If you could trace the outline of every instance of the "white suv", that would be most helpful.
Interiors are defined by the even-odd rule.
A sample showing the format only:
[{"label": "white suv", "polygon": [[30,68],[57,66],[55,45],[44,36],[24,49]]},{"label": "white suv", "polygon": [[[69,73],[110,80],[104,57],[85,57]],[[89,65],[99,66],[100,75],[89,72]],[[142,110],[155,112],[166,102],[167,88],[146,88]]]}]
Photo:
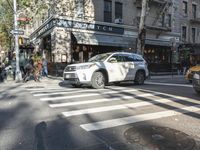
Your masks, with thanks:
[{"label": "white suv", "polygon": [[91,58],[88,62],[68,65],[65,69],[63,74],[64,80],[64,82],[66,82],[70,84],[75,87],[78,87],[84,84],[90,85],[94,88],[104,88],[104,86],[108,83],[114,82],[115,83],[119,83],[122,81],[134,81],[135,83],[140,85],[144,83],[144,80],[148,77],[149,73],[147,68],[147,64],[145,60],[139,55],[131,53],[123,52],[116,52],[114,53],[105,53],[97,55]]}]

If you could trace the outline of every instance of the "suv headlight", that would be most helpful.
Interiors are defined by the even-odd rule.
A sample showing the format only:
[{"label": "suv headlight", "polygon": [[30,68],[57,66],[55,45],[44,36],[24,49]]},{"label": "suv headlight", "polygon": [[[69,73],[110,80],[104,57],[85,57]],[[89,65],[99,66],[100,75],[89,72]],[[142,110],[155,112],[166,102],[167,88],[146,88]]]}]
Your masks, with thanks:
[{"label": "suv headlight", "polygon": [[96,64],[92,64],[90,65],[85,65],[76,67],[77,70],[88,69],[94,66]]}]

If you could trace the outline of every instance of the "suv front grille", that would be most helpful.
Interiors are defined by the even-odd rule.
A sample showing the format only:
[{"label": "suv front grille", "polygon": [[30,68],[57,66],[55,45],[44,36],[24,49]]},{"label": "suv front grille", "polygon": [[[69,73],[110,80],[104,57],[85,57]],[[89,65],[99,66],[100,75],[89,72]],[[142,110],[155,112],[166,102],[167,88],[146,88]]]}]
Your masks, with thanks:
[{"label": "suv front grille", "polygon": [[66,67],[64,71],[67,72],[76,71],[76,67],[74,66],[69,66],[67,67]]}]

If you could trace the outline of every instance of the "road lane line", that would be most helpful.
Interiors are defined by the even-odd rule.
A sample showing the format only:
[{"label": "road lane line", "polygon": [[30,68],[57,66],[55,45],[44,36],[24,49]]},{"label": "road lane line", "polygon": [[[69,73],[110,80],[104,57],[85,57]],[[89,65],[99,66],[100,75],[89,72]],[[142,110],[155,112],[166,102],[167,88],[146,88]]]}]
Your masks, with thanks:
[{"label": "road lane line", "polygon": [[28,91],[38,91],[49,90],[53,90],[66,89],[64,88],[59,87],[57,88],[37,88],[25,89]]},{"label": "road lane line", "polygon": [[29,93],[34,94],[46,93],[57,92],[66,92],[77,91],[77,88],[76,90],[74,89],[56,89],[48,90],[50,89],[46,89],[44,90],[32,91]]},{"label": "road lane line", "polygon": [[147,93],[149,94],[142,94],[134,96],[123,96],[112,98],[105,98],[93,100],[80,101],[76,102],[70,102],[64,103],[52,104],[48,105],[52,108],[57,108],[62,107],[73,106],[77,105],[90,104],[105,102],[117,101],[122,100],[126,100],[139,97],[144,97],[155,96],[159,94],[153,94]]},{"label": "road lane line", "polygon": [[89,114],[103,112],[116,110],[123,109],[136,108],[141,107],[148,106],[160,103],[161,104],[172,102],[179,101],[183,99],[178,99],[174,97],[175,98],[163,98],[155,100],[152,100],[148,102],[141,102],[125,104],[109,106],[102,107],[98,107],[86,109],[77,110],[73,111],[62,112],[62,114],[66,117],[76,116],[78,115]]},{"label": "road lane line", "polygon": [[66,96],[49,98],[40,98],[41,101],[52,101],[63,100],[75,98],[80,98],[92,96],[102,95],[109,94],[113,94],[121,92],[128,92],[139,91],[135,89],[126,89],[128,90],[118,91],[110,91],[102,93],[98,93],[86,94],[78,95]]},{"label": "road lane line", "polygon": [[192,87],[192,85],[182,84],[166,83],[162,83],[154,82],[146,81],[145,84],[149,84],[158,85],[173,86],[187,87]]},{"label": "road lane line", "polygon": [[104,129],[121,126],[124,125],[141,122],[150,120],[159,119],[167,117],[171,117],[173,116],[185,114],[187,113],[200,111],[200,105],[193,105],[195,106],[191,106],[177,109],[164,111],[152,113],[147,114],[143,114],[134,116],[121,118],[108,120],[85,124],[80,125],[80,127],[87,131],[92,131]]},{"label": "road lane line", "polygon": [[[51,91],[51,93],[47,93],[37,94],[32,95],[37,97],[40,96],[47,96],[51,95],[66,94],[80,93],[89,92],[96,92],[98,90],[95,89],[90,89],[86,90],[75,90],[71,91],[69,90],[65,92],[66,91],[58,92],[60,91],[54,92]],[[123,87],[122,88],[120,87],[121,88],[107,89],[98,89],[99,92],[100,91],[105,91],[108,90],[106,91],[111,90],[119,90],[128,89]],[[71,92],[68,92],[69,91]]]}]

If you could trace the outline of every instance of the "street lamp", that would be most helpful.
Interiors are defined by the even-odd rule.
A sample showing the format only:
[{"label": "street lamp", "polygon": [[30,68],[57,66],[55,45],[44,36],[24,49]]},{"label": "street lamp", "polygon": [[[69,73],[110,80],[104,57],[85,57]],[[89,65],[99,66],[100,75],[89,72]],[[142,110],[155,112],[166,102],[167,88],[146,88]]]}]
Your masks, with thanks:
[{"label": "street lamp", "polygon": [[[19,61],[19,50],[18,39],[18,35],[16,32],[15,37],[15,45],[16,59],[16,70],[15,77],[15,81],[18,82],[22,81],[22,75],[20,70]],[[16,31],[18,30],[17,15],[17,7],[16,0],[13,0],[14,15],[14,30]]]}]

